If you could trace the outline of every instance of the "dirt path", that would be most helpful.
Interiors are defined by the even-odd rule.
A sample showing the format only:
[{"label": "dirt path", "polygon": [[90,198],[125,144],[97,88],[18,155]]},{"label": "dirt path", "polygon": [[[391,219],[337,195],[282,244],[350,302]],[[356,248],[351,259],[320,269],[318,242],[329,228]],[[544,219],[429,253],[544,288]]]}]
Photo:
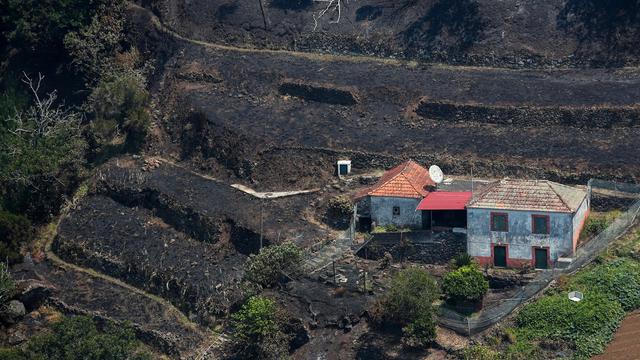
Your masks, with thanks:
[{"label": "dirt path", "polygon": [[608,346],[606,350],[603,354],[593,357],[592,360],[635,360],[640,358],[640,335],[640,310],[631,313],[624,319],[616,333],[613,341]]},{"label": "dirt path", "polygon": [[230,186],[234,188],[261,199],[269,199],[285,197],[312,193],[317,192],[320,190],[319,188],[308,190],[279,191],[269,192],[258,192],[248,187],[241,184],[231,184]]}]

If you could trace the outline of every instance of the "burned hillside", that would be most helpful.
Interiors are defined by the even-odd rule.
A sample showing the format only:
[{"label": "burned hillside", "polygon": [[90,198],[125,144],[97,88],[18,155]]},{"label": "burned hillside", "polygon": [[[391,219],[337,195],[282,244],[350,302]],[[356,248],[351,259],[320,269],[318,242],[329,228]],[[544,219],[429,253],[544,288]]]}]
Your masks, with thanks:
[{"label": "burned hillside", "polygon": [[498,2],[490,0],[405,0],[341,1],[340,23],[334,23],[338,17],[337,9],[331,7],[324,17],[318,16],[328,3],[307,0],[291,1],[272,0],[254,1],[246,0],[231,2],[202,0],[186,2],[171,0],[155,0],[141,2],[160,16],[163,22],[186,37],[212,42],[218,42],[245,47],[277,48],[294,50],[402,57],[457,64],[512,67],[583,66],[620,66],[637,64],[640,57],[636,44],[640,36],[639,8],[636,1],[556,0],[532,3],[511,0]]},{"label": "burned hillside", "polygon": [[[473,166],[482,176],[533,176],[571,182],[582,182],[593,176],[633,181],[640,174],[635,155],[638,138],[638,81],[633,70],[610,72],[597,70],[509,71],[495,69],[454,71],[449,68],[359,60],[322,59],[255,52],[250,54],[231,50],[213,49],[184,43],[184,51],[168,63],[179,72],[184,65],[197,61],[221,74],[222,82],[215,84],[180,80],[170,72],[166,73],[164,94],[170,99],[162,125],[172,142],[170,152],[176,158],[190,161],[196,168],[204,164],[213,173],[231,171],[234,178],[277,190],[287,184],[302,186],[319,186],[327,181],[333,161],[341,157],[366,157],[364,168],[377,163],[387,166],[408,156],[430,163],[439,163],[447,173],[467,173]],[[295,97],[281,91],[281,83],[299,78],[296,83],[335,89],[334,97],[348,89],[359,97],[356,104],[343,105],[318,101],[299,92]],[[424,98],[435,104],[447,104],[450,108],[426,108]],[[299,178],[300,182],[287,183],[290,178]],[[191,109],[187,114],[174,109]],[[528,126],[521,126],[525,116]],[[286,154],[286,160],[276,154]]]}]

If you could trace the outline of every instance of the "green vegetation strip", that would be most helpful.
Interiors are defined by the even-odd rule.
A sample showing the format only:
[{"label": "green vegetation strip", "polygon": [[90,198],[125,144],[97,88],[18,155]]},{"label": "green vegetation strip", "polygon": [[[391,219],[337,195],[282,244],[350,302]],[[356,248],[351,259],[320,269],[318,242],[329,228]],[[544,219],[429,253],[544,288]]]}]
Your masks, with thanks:
[{"label": "green vegetation strip", "polygon": [[[572,276],[559,278],[557,286],[549,289],[543,297],[523,307],[515,319],[515,327],[505,329],[493,336],[487,338],[486,344],[473,346],[462,351],[460,355],[462,359],[485,360],[505,359],[509,360],[524,359],[528,360],[565,357],[576,359],[587,359],[604,351],[627,312],[640,308],[640,230],[635,230],[619,240],[604,254],[597,258],[595,262]],[[584,295],[584,299],[578,302],[570,300],[568,294],[572,291],[581,291]]]}]

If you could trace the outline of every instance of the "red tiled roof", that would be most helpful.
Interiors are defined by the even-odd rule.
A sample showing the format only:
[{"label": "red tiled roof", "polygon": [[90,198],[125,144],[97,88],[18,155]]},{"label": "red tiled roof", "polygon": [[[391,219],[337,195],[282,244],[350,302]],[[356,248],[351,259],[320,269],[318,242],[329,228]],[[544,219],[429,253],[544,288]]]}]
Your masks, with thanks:
[{"label": "red tiled roof", "polygon": [[464,210],[468,201],[472,198],[472,192],[456,192],[438,191],[436,192],[431,192],[421,201],[416,210]]},{"label": "red tiled roof", "polygon": [[586,191],[581,189],[576,188],[545,180],[526,180],[504,179],[499,181],[494,182],[478,193],[477,192],[473,198],[467,205],[468,208],[480,208],[514,210],[544,211],[553,212],[575,212],[586,196]]},{"label": "red tiled roof", "polygon": [[409,160],[385,172],[375,185],[360,192],[356,197],[370,196],[389,197],[422,198],[430,192],[425,189],[426,186],[436,186],[430,177],[427,169],[421,166],[413,160]]}]

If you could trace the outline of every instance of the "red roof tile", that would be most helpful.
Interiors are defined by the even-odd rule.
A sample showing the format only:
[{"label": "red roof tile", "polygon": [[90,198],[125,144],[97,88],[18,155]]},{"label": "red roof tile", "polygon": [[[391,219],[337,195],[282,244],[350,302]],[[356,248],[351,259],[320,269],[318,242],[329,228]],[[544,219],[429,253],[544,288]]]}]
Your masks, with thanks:
[{"label": "red roof tile", "polygon": [[421,201],[416,210],[464,210],[468,201],[472,198],[472,192],[458,192],[438,191],[436,192],[431,192]]},{"label": "red roof tile", "polygon": [[575,212],[586,196],[586,191],[576,188],[545,180],[527,180],[503,179],[489,185],[480,192],[475,194],[472,200],[467,205],[468,208],[480,208],[514,210],[544,211],[553,212]]},{"label": "red roof tile", "polygon": [[413,160],[409,160],[385,172],[375,185],[359,193],[356,197],[370,196],[389,197],[422,198],[430,192],[424,188],[430,186],[436,186],[430,177],[427,169],[421,166]]}]

